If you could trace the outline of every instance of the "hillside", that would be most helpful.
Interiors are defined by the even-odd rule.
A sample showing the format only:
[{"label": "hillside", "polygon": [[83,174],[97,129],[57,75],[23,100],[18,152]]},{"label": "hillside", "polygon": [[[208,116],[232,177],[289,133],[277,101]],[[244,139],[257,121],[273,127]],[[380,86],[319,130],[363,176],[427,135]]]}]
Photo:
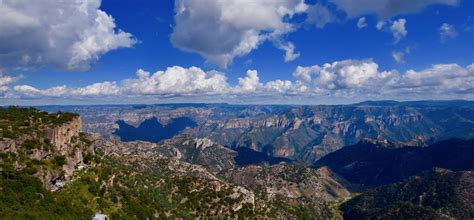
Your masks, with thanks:
[{"label": "hillside", "polygon": [[[281,163],[276,165],[256,164],[248,168],[239,167],[235,159],[240,153],[207,139],[182,135],[158,144],[138,141],[132,142],[122,142],[118,140],[106,140],[90,134],[80,133],[80,117],[76,115],[59,123],[42,123],[47,117],[61,118],[61,112],[53,116],[34,109],[9,108],[3,118],[4,122],[17,120],[16,114],[21,114],[22,121],[25,118],[37,121],[35,129],[27,127],[33,124],[7,128],[15,134],[20,129],[30,129],[31,133],[18,134],[14,139],[5,137],[1,141],[0,180],[1,185],[0,218],[56,218],[87,219],[97,212],[101,212],[112,218],[131,219],[210,217],[228,218],[247,217],[298,218],[310,218],[315,215],[327,219],[337,219],[341,216],[333,206],[334,201],[347,197],[349,193],[343,184],[338,182],[343,180],[326,168],[316,170],[286,163]],[[264,175],[251,175],[252,169],[265,170]],[[246,181],[237,181],[239,176]]]},{"label": "hillside", "polygon": [[329,167],[349,181],[368,186],[378,186],[390,183],[401,181],[410,176],[438,167],[455,170],[474,170],[474,140],[468,140],[452,139],[450,140],[442,141],[426,147],[416,147],[388,148],[382,145],[369,142],[361,142],[355,145],[345,147],[324,157],[315,163],[315,167],[325,166]]},{"label": "hillside", "polygon": [[[142,141],[122,141],[118,138],[104,138],[99,135],[80,132],[82,119],[79,115],[59,112],[50,114],[33,109],[11,107],[1,110],[0,171],[0,218],[54,218],[87,219],[97,212],[101,212],[114,219],[195,218],[240,218],[339,219],[343,217],[351,219],[383,217],[392,218],[431,218],[448,217],[465,218],[472,215],[472,208],[467,201],[472,201],[472,172],[451,172],[439,170],[426,174],[421,174],[438,166],[455,170],[473,170],[474,140],[449,139],[424,147],[400,146],[367,138],[355,145],[347,146],[325,156],[311,167],[297,161],[273,157],[269,148],[262,152],[252,150],[246,147],[229,148],[210,137],[197,137],[191,134],[181,134],[157,143]],[[350,190],[358,191],[373,188],[337,207],[353,195]]]},{"label": "hillside", "polygon": [[[160,135],[188,134],[200,138],[207,138],[215,142],[233,149],[248,148],[272,157],[281,157],[311,165],[320,158],[343,147],[356,144],[362,140],[368,139],[394,147],[411,146],[425,146],[440,141],[452,138],[474,139],[474,102],[464,101],[433,101],[407,102],[380,101],[376,102],[367,102],[350,105],[331,105],[309,106],[202,104],[189,104],[102,106],[51,106],[43,108],[49,111],[65,110],[81,114],[84,120],[84,131],[97,133],[106,138],[114,137],[114,132],[121,136],[124,131],[136,138],[129,140],[161,140]],[[186,123],[176,123],[175,120],[186,118]],[[161,132],[165,126],[171,133]]]},{"label": "hillside", "polygon": [[341,205],[341,208],[345,219],[470,219],[474,218],[474,206],[472,202],[474,199],[474,173],[470,171],[453,172],[448,170],[442,170],[438,169],[410,178],[403,182],[380,187],[369,191]]},{"label": "hillside", "polygon": [[39,178],[46,189],[55,190],[62,186],[64,182],[70,180],[75,170],[81,168],[86,167],[95,153],[91,146],[90,142],[83,133],[80,133],[81,125],[81,120],[78,115],[69,113],[62,113],[50,114],[33,109],[10,107],[6,109],[0,109],[0,164],[3,175],[19,171]]}]

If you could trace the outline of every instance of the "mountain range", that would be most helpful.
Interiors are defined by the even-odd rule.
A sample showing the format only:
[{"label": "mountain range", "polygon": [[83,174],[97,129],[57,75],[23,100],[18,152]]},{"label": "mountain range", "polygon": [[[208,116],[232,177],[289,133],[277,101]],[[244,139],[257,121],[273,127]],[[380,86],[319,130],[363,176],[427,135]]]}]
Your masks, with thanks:
[{"label": "mountain range", "polygon": [[[413,102],[373,101],[347,105],[296,106],[260,105],[198,104],[184,104],[105,106],[46,106],[40,108],[51,112],[60,111],[76,112],[82,116],[84,131],[98,134],[107,138],[119,136],[124,140],[135,140],[139,139],[146,140],[158,135],[167,138],[182,133],[201,138],[207,138],[233,149],[244,147],[275,157],[282,157],[310,165],[320,158],[345,146],[356,144],[363,139],[373,140],[390,147],[413,146],[425,146],[440,141],[452,138],[474,139],[474,101],[421,101]],[[152,122],[157,126],[148,126]],[[165,138],[153,138],[157,141]],[[177,124],[176,120],[185,122]]]},{"label": "mountain range", "polygon": [[39,108],[50,113],[32,108],[9,107],[0,109],[0,218],[90,218],[94,213],[101,212],[113,219],[208,218],[372,219],[470,219],[474,217],[472,184],[474,163],[474,103],[465,101],[444,101],[406,102],[379,101],[335,106],[255,106],[219,104],[183,104],[107,106],[44,106]]}]

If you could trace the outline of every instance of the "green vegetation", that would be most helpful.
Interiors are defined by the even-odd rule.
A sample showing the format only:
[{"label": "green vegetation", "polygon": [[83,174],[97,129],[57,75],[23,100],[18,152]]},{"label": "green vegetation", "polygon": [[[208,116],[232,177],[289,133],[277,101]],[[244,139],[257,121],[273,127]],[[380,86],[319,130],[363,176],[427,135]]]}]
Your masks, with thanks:
[{"label": "green vegetation", "polygon": [[[40,181],[34,177],[12,170],[2,172],[0,194],[0,218],[32,218],[55,217],[81,219],[90,218],[96,211],[101,211],[115,219],[150,219],[160,217],[182,218],[187,219],[202,216],[215,216],[228,217],[238,214],[230,209],[239,199],[229,197],[233,192],[230,187],[223,187],[220,191],[208,190],[213,187],[209,181],[192,175],[184,176],[173,176],[170,170],[162,169],[170,161],[162,160],[149,162],[150,169],[143,170],[132,161],[125,163],[126,159],[122,158],[104,158],[99,165],[78,174],[76,180],[59,191],[52,193],[44,190]],[[250,207],[246,206],[237,212],[249,216],[253,213]],[[34,206],[34,210],[29,208]]]},{"label": "green vegetation", "polygon": [[[443,217],[450,216],[456,219],[470,219],[474,218],[474,210],[470,208],[472,200],[472,181],[474,177],[472,172],[431,171],[419,177],[415,176],[403,182],[384,186],[371,190],[356,197],[341,205],[341,208],[344,213],[344,217],[350,219],[439,219]],[[471,190],[466,192],[462,190]]]},{"label": "green vegetation", "polygon": [[53,150],[54,147],[50,144],[48,140],[41,141],[37,140],[25,140],[21,145],[22,148],[28,152],[29,152],[35,149],[47,151],[49,151]]},{"label": "green vegetation", "polygon": [[44,189],[42,183],[36,178],[23,173],[11,169],[7,170],[3,169],[0,173],[0,218],[3,219],[76,219],[80,216],[92,216],[93,213],[87,213],[87,210],[74,209],[68,201],[63,198],[59,198],[54,194]]},{"label": "green vegetation", "polygon": [[0,108],[0,138],[9,138],[14,139],[19,137],[23,135],[31,135],[40,134],[43,132],[43,128],[49,126],[56,126],[61,125],[70,121],[79,115],[71,113],[64,113],[60,112],[52,114],[45,112],[32,108],[23,108],[12,106],[5,108]]}]

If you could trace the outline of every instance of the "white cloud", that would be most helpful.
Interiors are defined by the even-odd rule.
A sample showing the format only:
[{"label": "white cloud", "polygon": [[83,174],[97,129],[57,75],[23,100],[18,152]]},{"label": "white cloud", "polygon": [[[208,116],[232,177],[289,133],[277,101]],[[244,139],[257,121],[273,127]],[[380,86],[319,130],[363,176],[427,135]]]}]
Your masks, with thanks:
[{"label": "white cloud", "polygon": [[258,76],[258,72],[255,70],[248,70],[247,72],[247,76],[242,78],[238,78],[238,84],[235,89],[235,90],[237,93],[244,92],[254,92],[260,89],[263,85],[261,84]]},{"label": "white cloud", "polygon": [[382,30],[385,26],[387,23],[386,21],[378,21],[376,25],[376,29],[378,30]]},{"label": "white cloud", "polygon": [[402,52],[398,51],[394,51],[393,53],[392,51],[392,56],[394,60],[398,63],[403,63],[405,62],[404,57],[405,54]]},{"label": "white cloud", "polygon": [[23,77],[22,75],[9,75],[5,74],[0,68],[0,98],[6,98],[11,96],[10,88],[10,84],[11,84],[17,81]]},{"label": "white cloud", "polygon": [[0,73],[0,86],[5,86],[14,82],[21,78],[21,76],[15,76],[7,75]]},{"label": "white cloud", "polygon": [[406,36],[408,33],[405,26],[406,22],[406,19],[401,18],[393,22],[391,26],[390,25],[390,30],[392,33],[395,40],[395,42],[399,42],[402,38],[406,37]]},{"label": "white cloud", "polygon": [[31,86],[27,85],[18,85],[14,87],[14,89],[22,94],[22,95],[27,96],[37,96],[42,95],[41,91]]},{"label": "white cloud", "polygon": [[409,70],[404,74],[399,76],[396,81],[394,81],[388,85],[386,87],[393,93],[408,95],[413,98],[421,97],[434,99],[432,98],[469,99],[474,99],[474,64],[464,67],[454,64],[437,64],[421,71]]},{"label": "white cloud", "polygon": [[363,17],[359,18],[359,19],[357,23],[357,27],[360,29],[364,28],[368,26],[366,21],[366,17]]},{"label": "white cloud", "polygon": [[153,74],[151,74],[141,69],[136,72],[138,78],[124,80],[121,87],[124,94],[152,95],[168,95],[172,96],[177,95],[193,95],[208,94],[225,93],[228,89],[227,79],[223,73],[215,71],[204,72],[202,69],[196,67],[186,68],[175,66],[167,68],[165,71],[159,71]]},{"label": "white cloud", "polygon": [[441,27],[439,29],[440,38],[442,42],[444,42],[450,39],[453,39],[457,37],[458,36],[458,32],[455,30],[454,26],[451,25],[446,23],[443,23]]},{"label": "white cloud", "polygon": [[[437,64],[420,71],[411,70],[401,73],[395,70],[380,71],[377,63],[372,60],[343,60],[330,63],[296,68],[293,74],[294,80],[284,80],[278,79],[266,82],[261,82],[257,70],[248,70],[246,76],[238,78],[238,83],[233,86],[229,84],[224,73],[213,71],[205,71],[196,67],[185,68],[176,66],[152,74],[143,70],[138,70],[135,77],[118,82],[109,82],[95,83],[88,86],[77,88],[72,88],[65,86],[58,86],[47,89],[38,89],[28,85],[18,85],[10,92],[10,96],[34,98],[40,99],[47,97],[51,97],[68,99],[85,97],[89,100],[114,98],[122,102],[126,99],[151,101],[156,100],[170,100],[180,96],[182,101],[219,100],[229,102],[245,102],[245,100],[259,100],[264,102],[277,103],[286,97],[296,97],[286,99],[286,101],[299,100],[315,101],[319,100],[390,99],[425,99],[458,98],[474,99],[474,64],[465,67],[455,64]],[[244,101],[241,97],[246,97]]]},{"label": "white cloud", "polygon": [[[314,87],[313,91],[326,96],[351,97],[365,98],[369,97],[395,99],[427,99],[452,98],[460,98],[473,99],[474,85],[474,64],[464,67],[454,64],[436,64],[429,68],[419,71],[409,70],[404,73],[400,73],[394,70],[388,71],[379,71],[377,64],[370,60],[366,61],[346,60],[320,66],[300,67],[294,72],[302,72],[309,71],[311,79],[305,81]],[[294,75],[307,76],[304,74],[296,74]]]},{"label": "white cloud", "polygon": [[382,20],[377,22],[376,26],[375,26],[377,30],[385,32],[389,32],[393,35],[394,39],[394,42],[397,43],[402,39],[407,36],[408,32],[405,26],[407,22],[407,20],[403,18],[394,21],[390,20]]},{"label": "white cloud", "polygon": [[279,42],[275,44],[277,44],[277,48],[281,49],[285,51],[284,60],[285,62],[289,62],[294,60],[298,58],[300,55],[300,53],[299,52],[295,52],[295,47],[293,43],[289,42],[288,42],[285,44]]},{"label": "white cloud", "polygon": [[280,93],[285,93],[290,91],[294,89],[293,87],[293,83],[291,81],[287,80],[274,80],[276,81],[271,81],[266,83],[265,85],[265,89],[268,91],[272,92],[272,91]]},{"label": "white cloud", "polygon": [[64,86],[56,86],[48,89],[42,90],[36,88],[29,85],[16,85],[18,86],[14,86],[14,90],[20,93],[22,97],[54,97],[71,96],[75,93],[70,89],[63,85]]},{"label": "white cloud", "polygon": [[312,85],[317,93],[331,93],[331,91],[351,91],[351,92],[374,89],[373,84],[376,83],[380,83],[388,78],[393,74],[390,72],[378,72],[378,64],[370,60],[365,61],[351,60],[343,60],[325,64],[321,66],[316,65],[308,67],[298,67],[295,72],[294,75],[302,81]]},{"label": "white cloud", "polygon": [[171,40],[174,46],[185,51],[197,53],[201,55],[211,62],[219,65],[224,68],[236,57],[243,56],[255,49],[263,42],[267,40],[281,40],[282,36],[290,32],[294,31],[295,27],[287,21],[287,18],[299,13],[305,12],[308,6],[304,2],[304,0],[291,0],[287,1],[271,0],[262,1],[244,0],[234,1],[212,0],[193,1],[177,0],[175,3],[175,25],[171,36]]},{"label": "white cloud", "polygon": [[294,77],[298,80],[302,82],[308,83],[309,82],[312,80],[312,75],[314,75],[318,73],[321,69],[322,68],[316,65],[314,66],[307,67],[299,66],[297,67],[293,74]]},{"label": "white cloud", "polygon": [[72,93],[76,95],[83,96],[101,96],[114,95],[118,95],[120,90],[119,89],[115,82],[110,82],[106,81],[106,82],[99,83],[95,83],[91,85],[75,90]]},{"label": "white cloud", "polygon": [[31,97],[87,97],[102,96],[100,97],[115,95],[119,95],[119,89],[115,82],[107,82],[96,83],[80,88],[70,88],[64,85],[62,86],[56,86],[48,89],[42,90],[36,88],[28,85],[18,85],[14,87],[14,90],[21,93],[22,96]]},{"label": "white cloud", "polygon": [[[399,19],[393,22],[388,20],[394,16],[417,12],[431,5],[439,4],[453,6],[458,5],[458,0],[334,0],[319,2],[312,4],[305,4],[305,0],[290,0],[286,1],[272,0],[255,1],[251,0],[207,0],[197,1],[175,0],[175,24],[171,37],[171,41],[175,47],[185,51],[200,54],[209,62],[216,64],[224,68],[236,58],[244,56],[256,49],[264,42],[271,40],[276,47],[285,51],[285,62],[296,59],[300,54],[296,52],[292,43],[286,42],[285,37],[306,24],[314,25],[318,28],[324,28],[326,24],[344,20],[337,9],[344,11],[349,19],[366,15],[377,14],[379,21],[376,26],[379,31],[383,29],[393,34],[396,43],[406,36],[408,32],[405,27],[406,19]],[[366,17],[360,17],[357,23],[359,29],[367,27]],[[302,19],[291,19],[298,14],[303,14]]]},{"label": "white cloud", "polygon": [[36,68],[46,65],[52,65],[59,68],[70,70],[87,70],[91,63],[96,60],[103,54],[115,49],[123,47],[130,47],[137,42],[130,34],[116,29],[115,20],[100,9],[101,0],[78,0],[74,1],[52,0],[45,1],[3,0],[0,3],[0,44],[2,48],[0,52],[0,67],[7,69],[27,69]]},{"label": "white cloud", "polygon": [[353,18],[361,15],[372,14],[376,14],[379,18],[383,20],[388,19],[394,16],[402,14],[415,13],[430,5],[437,4],[441,4],[454,6],[458,4],[459,0],[374,0],[329,0],[338,6],[337,7],[345,12],[349,17]]}]

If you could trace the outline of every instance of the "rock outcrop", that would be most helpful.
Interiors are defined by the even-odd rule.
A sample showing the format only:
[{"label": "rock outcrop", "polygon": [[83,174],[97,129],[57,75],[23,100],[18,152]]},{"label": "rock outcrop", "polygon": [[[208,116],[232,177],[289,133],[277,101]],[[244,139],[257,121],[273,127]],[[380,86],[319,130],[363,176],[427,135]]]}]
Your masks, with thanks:
[{"label": "rock outcrop", "polygon": [[[13,116],[4,118],[5,122],[8,121],[16,125],[8,128],[15,136],[0,139],[0,152],[3,156],[0,160],[0,165],[11,164],[19,171],[24,171],[31,175],[38,177],[42,182],[45,188],[52,191],[57,190],[70,180],[77,169],[86,166],[85,158],[88,154],[92,155],[96,154],[87,135],[81,133],[82,124],[81,119],[78,115],[67,113],[48,114],[35,110],[27,110],[19,114],[14,112],[22,110],[13,109],[5,113]],[[30,122],[21,124],[24,119],[18,120],[19,116],[26,118]]]},{"label": "rock outcrop", "polygon": [[57,151],[62,152],[68,150],[65,148],[69,147],[70,143],[72,142],[72,138],[78,136],[81,130],[82,124],[80,116],[74,117],[71,121],[66,123],[59,126],[45,128],[45,138],[49,140],[51,144],[55,146]]}]

